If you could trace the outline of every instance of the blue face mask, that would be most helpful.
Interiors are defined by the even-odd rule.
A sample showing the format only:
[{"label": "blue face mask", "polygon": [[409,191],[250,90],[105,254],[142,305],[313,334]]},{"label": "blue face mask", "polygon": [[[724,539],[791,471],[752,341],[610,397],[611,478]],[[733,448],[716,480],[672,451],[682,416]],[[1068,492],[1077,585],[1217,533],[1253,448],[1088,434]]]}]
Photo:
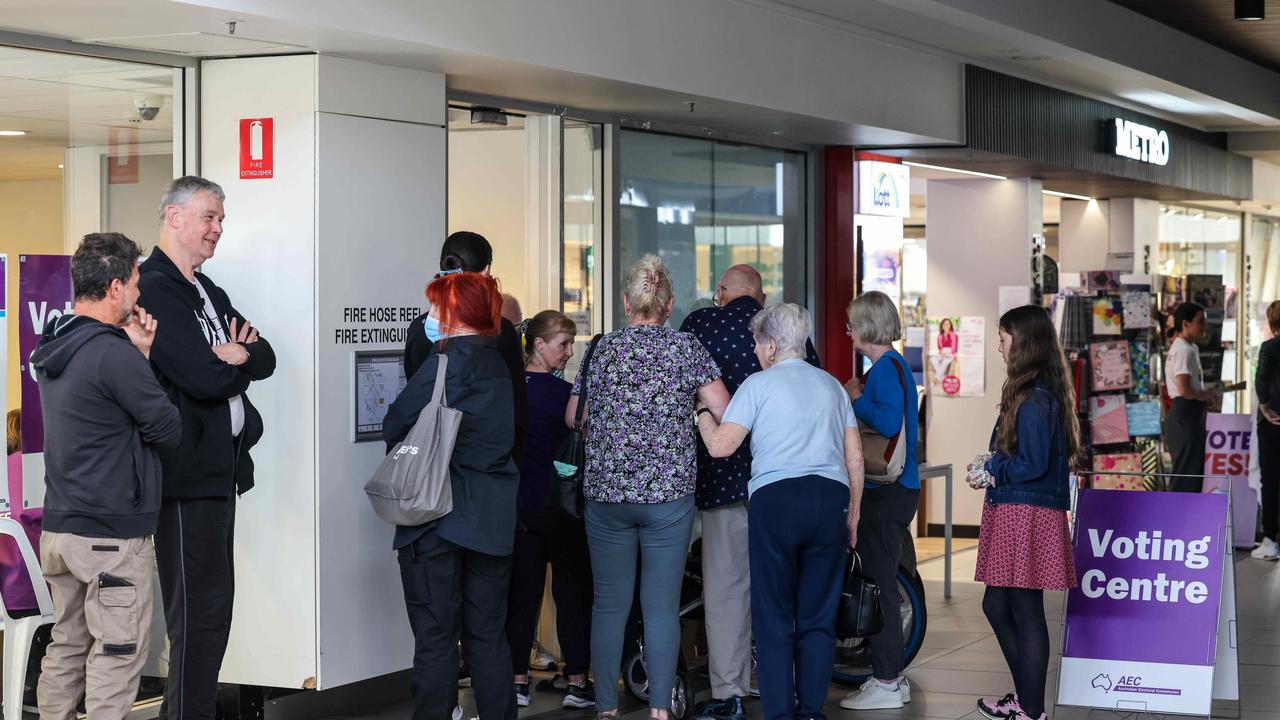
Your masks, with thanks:
[{"label": "blue face mask", "polygon": [[442,330],[437,318],[428,315],[424,321],[424,328],[426,337],[434,344],[438,342],[447,335]]}]

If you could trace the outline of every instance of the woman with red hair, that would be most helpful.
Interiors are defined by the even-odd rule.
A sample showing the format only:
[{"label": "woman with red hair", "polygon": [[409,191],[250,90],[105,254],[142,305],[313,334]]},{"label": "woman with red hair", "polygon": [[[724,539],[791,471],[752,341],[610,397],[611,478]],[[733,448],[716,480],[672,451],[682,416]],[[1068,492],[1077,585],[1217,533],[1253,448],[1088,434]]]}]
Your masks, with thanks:
[{"label": "woman with red hair", "polygon": [[471,675],[479,716],[496,720],[516,720],[516,701],[510,674],[512,663],[504,631],[515,527],[519,472],[510,455],[515,435],[512,382],[498,346],[502,301],[496,280],[482,273],[453,270],[440,273],[425,291],[431,308],[425,327],[433,342],[431,353],[387,411],[382,431],[389,447],[403,440],[433,395],[440,355],[447,355],[445,389],[447,405],[464,413],[449,467],[454,509],[446,516],[420,526],[397,527],[393,544],[398,553],[404,594],[415,645],[412,684],[415,720],[448,718],[457,702],[458,640]]}]

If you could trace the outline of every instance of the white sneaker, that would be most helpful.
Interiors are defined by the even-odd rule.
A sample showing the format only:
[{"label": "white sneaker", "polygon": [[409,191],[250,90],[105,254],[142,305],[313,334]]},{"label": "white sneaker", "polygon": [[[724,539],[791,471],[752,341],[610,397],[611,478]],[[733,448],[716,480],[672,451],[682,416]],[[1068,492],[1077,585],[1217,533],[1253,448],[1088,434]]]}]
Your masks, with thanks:
[{"label": "white sneaker", "polygon": [[1256,559],[1273,561],[1280,560],[1280,545],[1274,540],[1270,538],[1264,538],[1260,545],[1252,551],[1251,556]]},{"label": "white sneaker", "polygon": [[906,693],[903,688],[901,681],[893,685],[885,685],[873,677],[867,680],[859,689],[845,697],[840,703],[841,708],[852,710],[872,710],[899,709],[904,706]]},{"label": "white sneaker", "polygon": [[902,693],[902,698],[904,703],[909,703],[912,701],[911,692],[911,687],[909,679],[903,676],[899,682],[899,687]]},{"label": "white sneaker", "polygon": [[452,713],[452,720],[462,720],[463,715],[464,713],[463,709],[460,705],[456,705]]}]

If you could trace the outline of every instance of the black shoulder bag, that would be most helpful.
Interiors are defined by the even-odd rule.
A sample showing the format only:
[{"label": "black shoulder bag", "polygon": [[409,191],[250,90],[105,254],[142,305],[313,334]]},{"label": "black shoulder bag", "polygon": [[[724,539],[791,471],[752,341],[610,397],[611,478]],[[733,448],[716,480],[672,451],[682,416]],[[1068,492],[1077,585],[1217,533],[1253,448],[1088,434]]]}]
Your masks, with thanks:
[{"label": "black shoulder bag", "polygon": [[583,486],[586,461],[585,454],[585,439],[583,435],[583,414],[588,392],[588,372],[595,349],[602,335],[597,333],[589,345],[580,368],[581,387],[574,418],[573,429],[557,449],[554,457],[553,470],[544,509],[548,514],[577,519],[583,518],[584,503]]}]

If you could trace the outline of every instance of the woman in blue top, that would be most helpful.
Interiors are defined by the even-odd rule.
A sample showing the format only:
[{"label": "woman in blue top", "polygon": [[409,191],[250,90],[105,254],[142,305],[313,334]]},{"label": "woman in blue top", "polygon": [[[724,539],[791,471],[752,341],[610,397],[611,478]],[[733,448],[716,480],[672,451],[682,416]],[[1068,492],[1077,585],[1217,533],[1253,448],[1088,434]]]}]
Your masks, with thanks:
[{"label": "woman in blue top", "polygon": [[918,403],[914,379],[904,357],[890,346],[901,337],[901,324],[896,306],[886,294],[872,290],[854,299],[847,308],[848,330],[854,349],[874,362],[863,387],[856,378],[846,385],[858,423],[888,438],[905,429],[906,457],[903,472],[895,483],[882,486],[868,482],[863,497],[863,511],[859,522],[860,556],[864,569],[882,589],[880,602],[884,620],[883,630],[869,638],[873,677],[841,701],[841,708],[860,710],[898,709],[910,700],[910,686],[902,674],[903,644],[897,574],[903,543],[919,505],[920,481],[916,457],[918,436]]},{"label": "woman in blue top", "polygon": [[805,362],[806,344],[811,327],[808,311],[795,304],[786,303],[762,309],[750,322],[756,354],[763,370],[748,377],[734,394],[720,424],[704,405],[697,412],[700,433],[711,457],[731,456],[750,433],[752,464],[749,485],[748,532],[752,622],[758,657],[757,673],[765,720],[821,718],[834,662],[836,613],[844,577],[845,551],[856,543],[863,478],[862,445],[848,397],[835,378]]},{"label": "woman in blue top", "polygon": [[1066,513],[1070,500],[1070,469],[1084,458],[1070,371],[1049,314],[1039,306],[1023,306],[1006,312],[999,320],[999,349],[1008,369],[1002,392],[1000,412],[990,445],[991,455],[970,471],[970,485],[988,486],[982,519],[975,579],[988,585],[982,604],[1013,676],[1015,690],[1001,698],[983,698],[978,701],[979,712],[992,720],[1037,720],[1045,717],[1045,690],[1050,648],[1044,609],[1044,590],[1065,591],[1077,585]]}]

